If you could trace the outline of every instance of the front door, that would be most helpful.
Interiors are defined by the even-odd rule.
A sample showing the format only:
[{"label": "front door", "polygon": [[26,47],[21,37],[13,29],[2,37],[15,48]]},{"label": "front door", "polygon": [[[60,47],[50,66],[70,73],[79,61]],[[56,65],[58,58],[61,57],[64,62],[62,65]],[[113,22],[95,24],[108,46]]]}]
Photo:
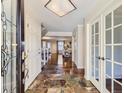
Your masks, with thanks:
[{"label": "front door", "polygon": [[1,93],[24,93],[24,85],[23,81],[24,75],[24,71],[22,71],[22,66],[24,62],[25,61],[20,58],[22,58],[22,54],[24,47],[22,47],[22,42],[23,44],[24,39],[22,39],[24,36],[23,31],[24,33],[23,24],[21,24],[24,16],[22,16],[23,10],[25,9],[20,9],[25,7],[21,6],[25,4],[21,3],[25,0],[1,0],[1,33],[1,68]]}]

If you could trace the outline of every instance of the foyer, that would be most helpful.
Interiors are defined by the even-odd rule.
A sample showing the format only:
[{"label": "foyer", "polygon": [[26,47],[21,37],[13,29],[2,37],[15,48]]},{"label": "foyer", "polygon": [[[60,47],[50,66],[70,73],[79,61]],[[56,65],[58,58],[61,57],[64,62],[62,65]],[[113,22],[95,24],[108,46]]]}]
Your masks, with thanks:
[{"label": "foyer", "polygon": [[0,34],[1,38],[1,74],[1,93],[123,93],[123,73],[122,73],[124,57],[123,47],[124,43],[123,38],[124,31],[121,29],[123,28],[122,21],[122,0],[1,0],[1,30]]}]

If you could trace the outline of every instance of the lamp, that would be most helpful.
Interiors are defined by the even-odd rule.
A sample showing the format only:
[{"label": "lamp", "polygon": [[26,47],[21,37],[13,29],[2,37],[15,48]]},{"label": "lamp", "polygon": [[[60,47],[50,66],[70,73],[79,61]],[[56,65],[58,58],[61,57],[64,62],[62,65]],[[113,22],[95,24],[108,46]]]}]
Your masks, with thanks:
[{"label": "lamp", "polygon": [[68,14],[69,13],[75,10],[76,8],[72,2],[70,1],[72,0],[50,0],[46,3],[45,7],[49,10],[61,17]]}]

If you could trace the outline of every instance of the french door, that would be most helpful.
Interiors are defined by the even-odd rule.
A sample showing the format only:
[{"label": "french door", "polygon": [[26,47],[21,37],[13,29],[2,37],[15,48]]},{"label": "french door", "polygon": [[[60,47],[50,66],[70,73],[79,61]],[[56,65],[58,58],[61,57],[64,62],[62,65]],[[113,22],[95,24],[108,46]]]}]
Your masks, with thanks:
[{"label": "french door", "polygon": [[101,70],[100,67],[100,51],[101,53],[100,49],[100,45],[101,47],[100,42],[100,19],[99,18],[97,19],[92,23],[91,30],[91,65],[92,71],[91,69],[92,74],[91,72],[92,79],[91,79],[94,85],[96,85],[99,90],[100,90],[101,86],[100,85],[101,81],[100,74],[101,73],[100,70]]},{"label": "french door", "polygon": [[105,40],[104,41],[104,55],[105,59],[104,62],[105,68],[104,66],[105,70],[104,76],[105,82],[105,89],[107,90],[106,93],[122,93],[122,6],[120,6],[122,5],[118,6],[114,9],[106,14],[104,17],[105,18],[104,21],[105,22],[104,31],[105,35],[104,36]]},{"label": "french door", "polygon": [[101,93],[122,93],[122,7],[123,6],[119,5],[110,10],[110,11],[106,13],[96,20],[91,24],[91,81]]}]

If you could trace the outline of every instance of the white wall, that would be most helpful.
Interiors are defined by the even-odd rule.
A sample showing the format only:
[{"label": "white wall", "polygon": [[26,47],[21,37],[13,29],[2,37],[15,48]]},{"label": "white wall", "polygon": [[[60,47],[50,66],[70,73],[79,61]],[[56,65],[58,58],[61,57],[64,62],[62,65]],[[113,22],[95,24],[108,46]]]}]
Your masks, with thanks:
[{"label": "white wall", "polygon": [[[27,57],[25,61],[26,68],[29,70],[28,76],[25,81],[25,91],[28,87],[37,76],[41,71],[41,25],[40,27],[41,23],[40,23],[36,20],[35,19],[32,12],[30,11],[30,7],[28,6],[28,2],[26,2],[28,0],[25,0],[26,3],[25,4],[25,50]],[[25,73],[27,72],[26,70]]]},{"label": "white wall", "polygon": [[82,68],[80,69],[84,68],[84,64],[83,59],[84,58],[83,53],[84,55],[83,50],[83,40],[84,42],[83,37],[83,26],[82,25],[78,25],[78,68]]},{"label": "white wall", "polygon": [[83,48],[84,43],[83,34],[83,26],[82,25],[78,25],[75,29],[74,33],[73,31],[72,44],[73,44],[72,51],[73,55],[72,53],[72,61],[74,61],[77,66],[78,69],[80,69],[84,68],[84,60],[83,62],[84,55],[83,50],[84,46]]}]

